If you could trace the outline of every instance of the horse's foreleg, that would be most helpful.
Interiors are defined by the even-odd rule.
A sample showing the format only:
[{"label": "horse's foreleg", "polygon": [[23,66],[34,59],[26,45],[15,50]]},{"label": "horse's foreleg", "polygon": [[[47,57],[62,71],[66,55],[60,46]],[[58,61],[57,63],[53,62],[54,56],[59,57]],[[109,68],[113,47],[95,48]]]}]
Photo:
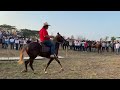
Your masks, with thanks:
[{"label": "horse's foreleg", "polygon": [[50,58],[49,62],[47,64],[46,68],[44,70],[46,74],[48,72],[46,71],[51,62],[55,59],[54,58]]},{"label": "horse's foreleg", "polygon": [[101,47],[100,49],[100,53],[102,53]]},{"label": "horse's foreleg", "polygon": [[63,70],[62,65],[61,64],[57,57],[55,57],[55,59],[58,63],[60,65],[62,72]]},{"label": "horse's foreleg", "polygon": [[98,47],[98,54],[100,50],[99,49]]}]

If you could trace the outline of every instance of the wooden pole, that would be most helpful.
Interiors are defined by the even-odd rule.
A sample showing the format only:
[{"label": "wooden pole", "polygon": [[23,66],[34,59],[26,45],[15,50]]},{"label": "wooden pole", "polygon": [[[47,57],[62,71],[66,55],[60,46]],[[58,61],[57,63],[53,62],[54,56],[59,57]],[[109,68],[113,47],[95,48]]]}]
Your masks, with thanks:
[{"label": "wooden pole", "polygon": [[67,55],[68,51],[66,46],[66,58],[68,55],[68,53]]},{"label": "wooden pole", "polygon": [[6,47],[7,51],[8,61],[9,59],[9,44],[8,42],[8,47]]}]

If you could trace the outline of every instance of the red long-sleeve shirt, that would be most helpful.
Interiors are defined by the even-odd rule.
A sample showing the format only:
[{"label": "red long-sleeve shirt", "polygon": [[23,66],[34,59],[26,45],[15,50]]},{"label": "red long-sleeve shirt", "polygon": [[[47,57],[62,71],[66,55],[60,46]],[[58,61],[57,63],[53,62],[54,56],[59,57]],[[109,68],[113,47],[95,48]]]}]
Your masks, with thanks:
[{"label": "red long-sleeve shirt", "polygon": [[46,29],[44,28],[43,28],[39,31],[40,41],[42,42],[46,40],[47,40],[51,39],[49,38],[44,37],[49,34],[48,33]]}]

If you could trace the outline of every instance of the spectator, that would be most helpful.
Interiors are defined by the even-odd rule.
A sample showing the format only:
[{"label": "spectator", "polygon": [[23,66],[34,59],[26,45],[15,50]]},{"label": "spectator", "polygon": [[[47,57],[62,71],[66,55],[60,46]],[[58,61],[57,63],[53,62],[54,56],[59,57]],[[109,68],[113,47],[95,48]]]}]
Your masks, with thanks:
[{"label": "spectator", "polygon": [[82,44],[82,51],[85,51],[85,47],[84,44],[85,46],[85,41],[83,39]]},{"label": "spectator", "polygon": [[26,44],[26,39],[24,37],[23,42],[23,46],[26,46],[27,42]]},{"label": "spectator", "polygon": [[2,31],[0,29],[0,45],[2,42]]},{"label": "spectator", "polygon": [[114,48],[115,44],[114,42],[111,42],[110,45],[112,52],[114,52]]},{"label": "spectator", "polygon": [[104,53],[106,45],[106,44],[103,40],[102,45],[102,50]]},{"label": "spectator", "polygon": [[89,39],[88,44],[88,48],[91,53],[91,49],[92,43]]},{"label": "spectator", "polygon": [[5,48],[6,49],[7,49],[9,44],[9,40],[8,37],[5,37],[5,46],[4,44]]},{"label": "spectator", "polygon": [[31,39],[29,37],[26,43],[29,44],[31,41]]},{"label": "spectator", "polygon": [[22,37],[20,40],[20,45],[19,49],[20,51],[23,47],[24,41]]},{"label": "spectator", "polygon": [[87,41],[86,40],[84,44],[85,48],[85,51],[87,51],[88,45]]},{"label": "spectator", "polygon": [[70,38],[69,42],[70,50],[72,50],[72,40]]},{"label": "spectator", "polygon": [[106,47],[106,51],[109,52],[110,43],[108,42],[107,41]]},{"label": "spectator", "polygon": [[80,42],[81,41],[77,40],[77,48],[78,52],[80,49]]},{"label": "spectator", "polygon": [[2,42],[2,48],[5,48],[5,37],[3,35]]},{"label": "spectator", "polygon": [[74,40],[74,46],[75,44],[74,49],[75,50],[77,50],[77,40]]},{"label": "spectator", "polygon": [[120,53],[119,52],[120,43],[117,41],[115,45],[116,54]]},{"label": "spectator", "polygon": [[12,36],[10,39],[11,50],[12,49],[14,49],[14,44],[15,40]]},{"label": "spectator", "polygon": [[18,49],[19,43],[19,39],[17,37],[15,40],[15,45],[17,51]]}]

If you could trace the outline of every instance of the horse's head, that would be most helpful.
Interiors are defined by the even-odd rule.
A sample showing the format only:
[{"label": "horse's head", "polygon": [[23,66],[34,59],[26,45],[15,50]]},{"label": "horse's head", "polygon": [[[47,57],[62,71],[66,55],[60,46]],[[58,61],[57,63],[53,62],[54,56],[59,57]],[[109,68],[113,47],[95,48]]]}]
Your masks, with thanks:
[{"label": "horse's head", "polygon": [[57,42],[62,43],[66,41],[63,37],[64,36],[61,36],[58,32],[55,38]]}]

